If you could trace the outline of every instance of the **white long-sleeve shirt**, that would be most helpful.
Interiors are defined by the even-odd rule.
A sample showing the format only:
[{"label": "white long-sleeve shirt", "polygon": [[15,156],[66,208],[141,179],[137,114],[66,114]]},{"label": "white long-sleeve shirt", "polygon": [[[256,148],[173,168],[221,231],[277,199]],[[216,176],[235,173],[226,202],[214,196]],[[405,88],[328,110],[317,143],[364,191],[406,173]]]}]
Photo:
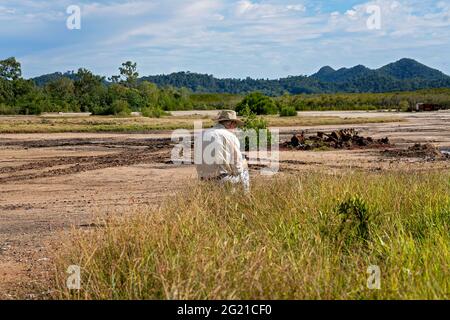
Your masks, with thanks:
[{"label": "white long-sleeve shirt", "polygon": [[196,135],[195,146],[195,162],[198,175],[200,179],[213,179],[225,175],[238,177],[242,175],[247,166],[240,149],[240,142],[236,135],[231,132],[220,125],[217,125],[211,129],[204,130]]}]

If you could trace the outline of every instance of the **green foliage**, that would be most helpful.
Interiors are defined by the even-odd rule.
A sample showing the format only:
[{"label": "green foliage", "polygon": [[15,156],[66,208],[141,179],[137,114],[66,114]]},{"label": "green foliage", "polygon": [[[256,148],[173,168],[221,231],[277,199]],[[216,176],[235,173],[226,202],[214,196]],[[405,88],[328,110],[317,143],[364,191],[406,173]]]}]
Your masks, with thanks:
[{"label": "green foliage", "polygon": [[[244,124],[243,129],[244,132],[248,131],[252,131],[256,133],[257,137],[256,142],[258,147],[260,147],[262,133],[266,134],[267,140],[267,147],[270,147],[272,139],[270,131],[268,128],[268,121],[263,118],[258,116],[252,112],[248,106],[242,111]],[[247,151],[250,149],[250,138],[245,138],[245,147]]]},{"label": "green foliage", "polygon": [[239,115],[243,115],[246,109],[249,108],[251,112],[257,115],[261,115],[276,114],[278,113],[278,107],[273,99],[259,92],[254,92],[247,95],[236,107],[236,111]]},{"label": "green foliage", "polygon": [[160,92],[160,89],[154,84],[146,81],[139,83],[138,89],[142,97],[143,101],[145,101],[145,107],[153,107],[158,105],[158,101]]},{"label": "green foliage", "polygon": [[243,122],[244,120],[244,129],[250,129],[261,130],[269,128],[267,122],[264,118],[260,117],[256,117],[258,116],[249,110],[248,105],[242,112],[242,116],[244,117]]},{"label": "green foliage", "polygon": [[142,116],[152,118],[161,118],[161,117],[170,115],[170,113],[166,112],[163,110],[159,108],[155,108],[148,107],[141,109],[142,115]]},{"label": "green foliage", "polygon": [[7,80],[16,80],[20,78],[22,74],[21,68],[21,64],[13,57],[10,57],[10,58],[3,60],[0,61],[0,78]]},{"label": "green foliage", "polygon": [[75,86],[73,81],[67,78],[60,78],[50,82],[44,87],[44,91],[50,95],[54,100],[60,103],[74,101],[75,97]]},{"label": "green foliage", "polygon": [[386,109],[406,111],[407,106],[414,106],[418,103],[428,103],[439,104],[450,108],[450,89],[430,89],[411,92],[376,93],[340,94],[312,94],[290,95],[284,95],[276,99],[278,103],[284,106],[286,105],[295,107],[299,111],[314,111],[337,110],[382,110]]},{"label": "green foliage", "polygon": [[407,100],[404,100],[400,101],[398,109],[401,111],[405,111],[404,112],[409,110],[410,106],[409,102]]},{"label": "green foliage", "polygon": [[344,236],[346,242],[351,242],[355,240],[362,240],[366,241],[369,240],[370,234],[370,212],[367,203],[359,196],[352,196],[339,203],[336,209],[337,212],[341,218],[340,232],[339,233]]},{"label": "green foliage", "polygon": [[14,101],[13,81],[8,81],[4,79],[0,78],[0,103],[13,103]]},{"label": "green foliage", "polygon": [[[42,77],[35,81],[20,79],[20,64],[11,58],[0,62],[0,103],[4,104],[2,113],[31,114],[39,114],[43,112],[89,112],[99,115],[113,114],[118,115],[127,115],[133,111],[141,111],[150,117],[159,117],[165,115],[164,110],[188,110],[193,108],[194,104],[190,98],[191,93],[187,88],[176,89],[169,86],[159,89],[155,84],[145,81],[138,82],[137,64],[128,61],[122,64],[119,76],[113,77],[113,83],[107,83],[104,77],[99,76],[86,69],[80,68],[77,72],[57,73]],[[207,104],[204,108],[214,108],[208,101],[203,102],[202,99],[196,99],[195,104]],[[42,86],[36,86],[37,82]]]},{"label": "green foliage", "polygon": [[280,110],[280,116],[283,117],[288,117],[297,116],[297,112],[295,108],[296,107],[288,106],[283,106]]},{"label": "green foliage", "polygon": [[30,92],[22,96],[16,98],[16,104],[20,109],[20,114],[33,114],[38,115],[44,112],[57,112],[62,111],[60,106],[53,101],[50,96],[46,94],[43,90],[35,88]]},{"label": "green foliage", "polygon": [[19,108],[15,106],[11,106],[0,103],[0,115],[14,115],[19,113]]},{"label": "green foliage", "polygon": [[82,68],[78,70],[76,75],[76,79],[74,83],[75,90],[75,94],[81,111],[91,111],[97,106],[104,105],[104,98],[106,91],[105,87],[103,85],[104,77],[95,75],[90,71]]},{"label": "green foliage", "polygon": [[34,93],[35,91],[35,87],[32,81],[20,78],[12,81],[12,86],[13,92],[15,99],[17,99],[22,96]]},{"label": "green foliage", "polygon": [[237,104],[242,100],[242,96],[234,94],[208,93],[191,93],[189,98],[195,110],[212,110],[223,109],[227,110],[234,109]]},{"label": "green foliage", "polygon": [[121,74],[117,76],[113,76],[109,79],[114,83],[119,83],[126,86],[127,87],[132,88],[137,86],[137,85],[139,74],[137,71],[137,64],[130,61],[126,61],[128,62],[123,63],[121,67],[119,69],[120,73]]},{"label": "green foliage", "polygon": [[109,114],[111,114],[119,116],[128,116],[130,115],[132,111],[130,108],[130,106],[126,100],[115,100],[112,104],[110,109]]}]

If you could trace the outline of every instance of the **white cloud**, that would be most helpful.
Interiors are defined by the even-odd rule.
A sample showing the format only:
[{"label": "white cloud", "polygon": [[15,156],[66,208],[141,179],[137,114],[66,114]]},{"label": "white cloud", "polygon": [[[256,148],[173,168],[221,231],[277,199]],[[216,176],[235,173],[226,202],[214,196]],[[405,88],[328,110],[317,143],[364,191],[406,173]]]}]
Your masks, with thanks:
[{"label": "white cloud", "polygon": [[353,10],[347,10],[345,14],[350,17],[353,17],[357,15],[357,11]]},{"label": "white cloud", "polygon": [[129,2],[107,3],[90,3],[81,5],[83,15],[90,16],[103,16],[101,17],[109,16],[112,18],[119,16],[127,15],[131,16],[136,15],[141,15],[146,13],[156,8],[156,3],[152,1],[133,1]]},{"label": "white cloud", "polygon": [[265,3],[254,3],[249,0],[241,0],[236,3],[235,8],[235,14],[240,17],[255,18],[259,18],[278,17],[283,16],[297,12],[304,12],[307,8],[302,4],[291,4],[285,5]]},{"label": "white cloud", "polygon": [[[348,9],[342,14],[339,12],[334,12],[328,16],[329,22],[333,27],[334,33],[339,33],[340,37],[357,37],[353,34],[363,34],[374,39],[382,37],[376,41],[384,41],[383,47],[390,46],[389,41],[398,41],[398,38],[408,36],[416,39],[421,38],[428,39],[440,36],[449,35],[450,25],[449,15],[445,8],[441,6],[432,6],[408,0],[401,1],[383,0],[376,0],[360,4]],[[381,29],[371,29],[367,27],[368,18],[374,13],[367,10],[372,7],[379,7],[381,15]],[[405,37],[401,43],[410,46],[410,42]]]},{"label": "white cloud", "polygon": [[16,10],[2,6],[0,6],[0,15],[6,14],[7,15],[13,14],[17,11]]},{"label": "white cloud", "polygon": [[184,6],[180,6],[182,9],[178,11],[179,16],[183,17],[203,18],[207,17],[208,18],[217,13],[223,6],[222,2],[217,0],[194,0],[189,2]]}]

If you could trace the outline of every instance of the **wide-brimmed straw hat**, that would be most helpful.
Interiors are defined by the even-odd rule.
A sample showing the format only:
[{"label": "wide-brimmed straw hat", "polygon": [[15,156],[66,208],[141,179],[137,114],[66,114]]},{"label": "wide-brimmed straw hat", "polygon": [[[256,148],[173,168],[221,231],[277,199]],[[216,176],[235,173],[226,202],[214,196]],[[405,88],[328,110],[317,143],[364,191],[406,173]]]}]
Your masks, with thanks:
[{"label": "wide-brimmed straw hat", "polygon": [[225,110],[220,112],[216,120],[219,123],[227,121],[232,121],[234,122],[239,126],[245,125],[243,124],[245,123],[237,118],[237,114],[235,111],[229,110]]}]

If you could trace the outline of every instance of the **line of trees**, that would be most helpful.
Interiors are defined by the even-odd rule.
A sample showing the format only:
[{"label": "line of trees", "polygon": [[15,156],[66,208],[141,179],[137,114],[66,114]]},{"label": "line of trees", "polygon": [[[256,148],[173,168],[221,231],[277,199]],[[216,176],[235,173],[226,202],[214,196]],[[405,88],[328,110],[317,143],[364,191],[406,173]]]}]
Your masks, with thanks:
[{"label": "line of trees", "polygon": [[144,116],[157,117],[163,115],[165,111],[201,109],[236,109],[240,114],[249,110],[256,114],[274,114],[279,113],[285,116],[295,115],[295,111],[318,110],[366,110],[389,109],[406,110],[419,102],[438,104],[450,107],[450,88],[421,90],[410,92],[319,94],[302,94],[294,95],[286,94],[276,97],[270,97],[256,91],[245,96],[236,94],[216,93],[195,93],[184,87],[177,89],[171,86],[160,87],[139,77],[136,63],[127,61],[119,69],[119,74],[106,79],[82,67],[76,72],[52,74],[49,80],[40,85],[31,80],[27,80],[22,77],[21,65],[14,57],[0,61],[0,115],[29,114],[40,114],[44,112],[90,112],[97,115],[128,115],[134,111],[140,111]]},{"label": "line of trees", "polygon": [[159,88],[155,84],[145,81],[138,81],[137,64],[130,61],[123,63],[119,70],[119,75],[113,76],[107,81],[102,77],[94,74],[89,70],[82,68],[68,76],[57,77],[42,86],[37,86],[33,81],[22,78],[21,64],[13,57],[0,61],[0,114],[40,114],[44,112],[89,112],[99,115],[127,115],[134,111],[139,111],[149,116],[160,116],[164,111],[192,109],[194,106],[189,98],[190,92],[186,88],[176,89],[172,87]]},{"label": "line of trees", "polygon": [[450,88],[443,88],[441,89],[430,89],[408,92],[380,93],[337,94],[290,95],[286,95],[276,98],[280,105],[293,107],[298,111],[314,111],[337,110],[377,110],[388,109],[402,111],[407,111],[412,108],[418,103],[427,103],[438,104],[450,109]]},{"label": "line of trees", "polygon": [[338,110],[387,110],[408,111],[413,109],[417,103],[428,103],[442,105],[450,110],[450,89],[430,89],[411,92],[388,93],[376,94],[319,94],[309,95],[305,94],[299,95],[284,95],[273,99],[258,92],[247,95],[242,101],[238,103],[235,109],[239,114],[244,115],[250,112],[258,115],[279,114],[282,116],[295,116],[298,111],[315,111]]}]

